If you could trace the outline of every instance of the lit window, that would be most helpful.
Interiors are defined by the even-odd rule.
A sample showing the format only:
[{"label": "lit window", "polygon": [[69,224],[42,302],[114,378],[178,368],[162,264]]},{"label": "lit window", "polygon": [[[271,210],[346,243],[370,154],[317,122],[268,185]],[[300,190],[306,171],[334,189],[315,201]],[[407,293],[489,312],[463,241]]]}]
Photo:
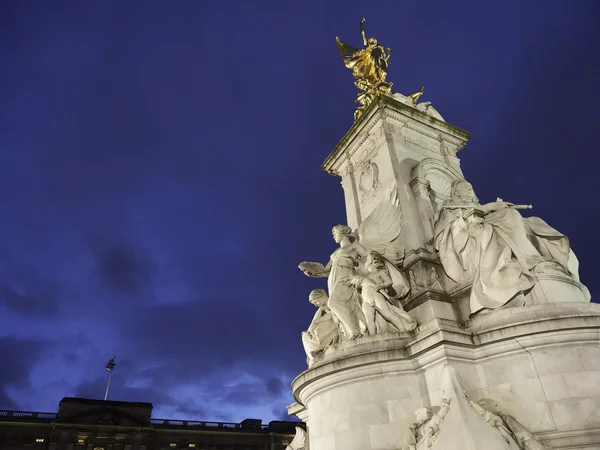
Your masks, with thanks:
[{"label": "lit window", "polygon": [[81,444],[85,443],[85,439],[79,439],[76,441],[80,444]]},{"label": "lit window", "polygon": [[170,447],[176,447],[177,445],[177,443],[170,443]]},{"label": "lit window", "polygon": [[36,438],[36,442],[38,443],[42,443],[44,442],[44,438]]},{"label": "lit window", "polygon": [[195,448],[196,446],[196,444],[195,443],[191,443],[187,446],[190,448]]}]

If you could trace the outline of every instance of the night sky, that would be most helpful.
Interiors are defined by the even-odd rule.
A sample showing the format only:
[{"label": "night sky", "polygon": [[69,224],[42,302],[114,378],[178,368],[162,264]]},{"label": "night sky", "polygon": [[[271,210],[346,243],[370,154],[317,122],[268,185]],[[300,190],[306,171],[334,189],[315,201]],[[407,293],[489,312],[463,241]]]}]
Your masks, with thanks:
[{"label": "night sky", "polygon": [[0,13],[0,408],[55,412],[63,396],[103,398],[107,377],[106,362],[117,354],[110,399],[153,402],[155,417],[234,421],[253,416],[267,421],[287,417],[286,406],[291,403],[290,381],[306,367],[300,336],[315,313],[307,298],[311,289],[325,286],[325,281],[305,277],[296,266],[301,260],[326,260],[335,247],[329,230],[346,219],[340,182],[319,167],[352,124],[355,92],[351,71],[344,67],[335,44],[336,35],[349,44],[360,46],[359,18],[365,16],[367,34],[393,50],[389,75],[395,91],[407,94],[425,85],[422,101],[430,101],[449,123],[472,133],[471,143],[460,153],[463,171],[483,203],[497,198],[534,205],[533,213],[568,236],[580,261],[581,278],[595,297],[600,290],[598,278],[598,131],[600,103],[600,4],[597,0],[431,1],[143,1],[2,1]]}]

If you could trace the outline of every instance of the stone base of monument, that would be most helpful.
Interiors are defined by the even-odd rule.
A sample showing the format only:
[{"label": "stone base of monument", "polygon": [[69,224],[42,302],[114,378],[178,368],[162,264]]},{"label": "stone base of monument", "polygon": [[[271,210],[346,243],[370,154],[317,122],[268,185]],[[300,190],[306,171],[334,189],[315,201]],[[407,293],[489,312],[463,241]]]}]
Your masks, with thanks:
[{"label": "stone base of monument", "polygon": [[463,380],[462,387],[470,400],[484,405],[487,410],[511,416],[523,425],[542,443],[553,448],[599,449],[600,443],[600,304],[564,302],[502,309],[479,316],[462,324],[449,319],[433,318],[410,334],[394,334],[363,337],[339,345],[317,358],[312,366],[293,381],[292,387],[296,402],[288,410],[308,423],[310,450],[367,450],[400,449],[409,442],[417,408],[430,407],[434,412],[441,404],[441,373],[444,365],[451,364]]},{"label": "stone base of monument", "polygon": [[557,264],[544,262],[535,267],[535,274],[539,283],[539,291],[533,293],[533,303],[568,302],[588,302],[590,298],[590,294],[585,286],[571,277],[558,267]]}]

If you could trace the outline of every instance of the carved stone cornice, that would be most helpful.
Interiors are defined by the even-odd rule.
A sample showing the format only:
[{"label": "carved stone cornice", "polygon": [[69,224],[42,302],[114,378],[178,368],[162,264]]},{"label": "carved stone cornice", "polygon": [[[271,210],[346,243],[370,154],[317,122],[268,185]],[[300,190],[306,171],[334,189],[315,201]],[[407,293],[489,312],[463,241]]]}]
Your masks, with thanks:
[{"label": "carved stone cornice", "polygon": [[425,248],[419,248],[408,251],[405,256],[403,270],[406,270],[410,268],[415,264],[422,260],[430,263],[439,264],[439,258],[435,251]]},{"label": "carved stone cornice", "polygon": [[446,303],[453,303],[451,297],[445,292],[441,290],[437,289],[427,289],[420,292],[405,303],[404,309],[408,312],[413,309],[428,301],[436,301]]},{"label": "carved stone cornice", "polygon": [[335,176],[340,176],[339,169],[343,164],[345,159],[340,158],[344,153],[350,157],[356,152],[366,139],[370,138],[370,131],[376,126],[380,119],[376,112],[381,99],[378,98],[369,105],[357,121],[353,125],[340,141],[335,148],[322,164],[321,166],[323,170]]},{"label": "carved stone cornice", "polygon": [[[365,132],[357,137],[357,141],[352,143],[346,150],[344,159],[340,158],[331,166],[331,170],[336,173],[328,172],[340,177],[340,168],[348,161],[352,161],[359,164],[367,158],[372,158],[376,153],[385,141],[381,137],[384,133],[373,133]],[[364,158],[360,161],[355,161],[355,156],[362,151]],[[382,125],[377,119],[371,128],[377,125]],[[365,147],[367,147],[365,152]]]},{"label": "carved stone cornice", "polygon": [[[366,141],[373,136],[372,129],[386,122],[394,121],[409,130],[432,140],[431,144],[435,144],[439,153],[439,135],[443,134],[445,145],[455,147],[457,152],[465,146],[471,135],[465,131],[431,117],[425,113],[400,102],[389,95],[384,95],[372,102],[359,119],[353,125],[322,164],[323,170],[335,176],[340,176],[339,169],[345,163],[341,156],[345,152],[351,159]],[[394,132],[386,131],[382,136],[388,141],[394,138]],[[435,132],[425,130],[434,128]],[[378,137],[376,143],[380,145]]]}]

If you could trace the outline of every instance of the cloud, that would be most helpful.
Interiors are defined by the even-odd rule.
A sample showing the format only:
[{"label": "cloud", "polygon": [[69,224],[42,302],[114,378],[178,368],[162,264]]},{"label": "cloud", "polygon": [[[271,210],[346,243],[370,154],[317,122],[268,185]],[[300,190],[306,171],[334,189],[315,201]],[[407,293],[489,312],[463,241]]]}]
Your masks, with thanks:
[{"label": "cloud", "polygon": [[0,407],[11,409],[18,408],[18,402],[15,402],[8,394],[8,388],[26,388],[29,384],[29,376],[33,368],[46,349],[50,346],[46,342],[29,339],[22,339],[6,336],[0,338],[0,361],[2,361],[2,368],[0,371]]},{"label": "cloud", "polygon": [[296,416],[290,416],[287,411],[287,407],[283,406],[277,406],[271,410],[271,416],[275,418],[272,420],[281,420],[297,422],[301,422],[301,420]]},{"label": "cloud", "polygon": [[173,400],[169,403],[155,405],[160,414],[172,417],[182,418],[181,414],[184,410],[178,409],[178,405],[184,405],[191,412],[195,409],[200,409],[204,419],[214,420],[239,421],[249,417],[267,419],[273,418],[272,411],[277,410],[277,418],[281,417],[282,412],[287,404],[291,403],[291,397],[288,391],[282,391],[277,394],[269,391],[264,381],[268,374],[253,367],[248,367],[242,363],[229,368],[217,371],[213,374],[199,377],[194,381],[172,385],[164,390]]},{"label": "cloud", "polygon": [[268,342],[268,324],[256,309],[233,298],[217,297],[187,303],[154,305],[132,312],[132,317],[125,317],[124,321],[130,325],[119,329],[122,342],[126,344],[128,355],[147,362],[162,362],[161,366],[153,369],[153,376],[156,382],[167,385],[175,379],[181,381],[193,379],[230,365],[241,360],[256,359],[264,360],[267,351],[262,342]]},{"label": "cloud", "polygon": [[[143,381],[137,386],[140,381],[134,370],[128,371],[124,367],[116,368],[112,378],[108,399],[117,399],[121,401],[144,402],[152,403],[154,408],[154,417],[170,419],[241,421],[248,417],[284,419],[288,417],[284,405],[290,402],[289,394],[282,389],[283,383],[272,378],[268,383],[264,383],[264,374],[249,374],[239,364],[233,370],[227,369],[218,371],[209,376],[198,377],[194,382],[175,380],[167,386],[159,386],[153,381],[147,383]],[[103,398],[108,375],[83,382],[74,392],[72,396],[87,398]],[[257,411],[263,413],[257,417]]]},{"label": "cloud", "polygon": [[265,382],[266,389],[270,394],[275,395],[279,395],[283,392],[284,388],[283,384],[280,378],[272,377],[268,379],[266,383]]},{"label": "cloud", "polygon": [[[135,387],[127,386],[127,380],[117,375],[112,377],[111,384],[109,391],[109,399],[133,402],[146,402],[156,404],[171,404],[176,402],[176,400],[162,393],[158,390],[152,387]],[[106,372],[106,377],[88,380],[78,386],[74,393],[74,397],[103,399],[107,386],[108,372]]]},{"label": "cloud", "polygon": [[95,260],[95,271],[99,281],[102,286],[112,291],[124,294],[138,294],[142,289],[150,284],[151,280],[157,269],[157,265],[152,258],[141,249],[130,242],[126,244],[112,240],[102,236],[92,234],[85,237]]},{"label": "cloud", "polygon": [[179,404],[174,411],[173,417],[189,418],[192,420],[199,420],[206,419],[210,420],[210,415],[206,413],[205,409],[200,407],[191,406],[184,404]]},{"label": "cloud", "polygon": [[[143,394],[155,405],[156,413],[166,418],[201,418],[205,420],[241,420],[249,416],[269,418],[274,409],[279,419],[285,406],[293,400],[286,385],[304,365],[301,349],[292,353],[284,342],[278,342],[277,325],[254,303],[245,304],[228,297],[209,297],[184,303],[141,305],[127,315],[116,319],[115,326],[120,348],[117,352],[117,365],[112,380],[120,379],[112,396],[124,400]],[[105,380],[79,390],[80,395],[92,395],[101,391]],[[142,386],[145,390],[134,391],[133,386]]]},{"label": "cloud", "polygon": [[60,285],[41,269],[26,261],[22,254],[15,254],[7,248],[0,248],[0,305],[24,317],[38,317],[45,318],[55,316],[60,312],[60,298],[63,293]]},{"label": "cloud", "polygon": [[58,301],[59,289],[57,284],[49,280],[44,280],[36,274],[29,274],[29,276],[25,276],[20,279],[14,279],[11,281],[0,282],[0,304],[16,312],[25,316],[45,316],[54,315],[59,312],[59,303]]}]

